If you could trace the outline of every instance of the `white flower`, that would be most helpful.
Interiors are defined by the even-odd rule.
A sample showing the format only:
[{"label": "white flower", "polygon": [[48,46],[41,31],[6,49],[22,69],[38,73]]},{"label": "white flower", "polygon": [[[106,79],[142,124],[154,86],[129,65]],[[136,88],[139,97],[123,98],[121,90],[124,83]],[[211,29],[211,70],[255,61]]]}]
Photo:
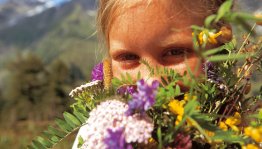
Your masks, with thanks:
[{"label": "white flower", "polygon": [[[124,128],[124,132],[127,143],[136,142],[142,143],[146,143],[151,136],[153,129],[153,125],[151,119],[145,116],[141,117],[140,115],[126,116],[126,112],[128,108],[128,105],[120,101],[116,100],[110,100],[103,102],[90,112],[89,117],[87,121],[87,125],[83,126],[80,130],[78,136],[82,136],[84,143],[80,149],[101,149],[106,148],[106,144],[104,144],[104,139],[108,134],[108,129],[116,130],[120,128]],[[74,144],[73,149],[77,146],[77,137]]]},{"label": "white flower", "polygon": [[69,95],[69,96],[73,98],[74,97],[77,95],[78,95],[84,92],[85,91],[94,91],[96,89],[101,88],[102,84],[102,81],[98,80],[94,81],[93,81],[85,84],[78,87],[77,87],[70,92]]}]

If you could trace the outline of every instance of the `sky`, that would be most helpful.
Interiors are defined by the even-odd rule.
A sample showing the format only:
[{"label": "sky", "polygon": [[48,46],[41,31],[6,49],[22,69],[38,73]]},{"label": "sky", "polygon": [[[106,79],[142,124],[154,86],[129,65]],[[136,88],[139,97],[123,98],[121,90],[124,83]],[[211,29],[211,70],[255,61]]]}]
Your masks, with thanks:
[{"label": "sky", "polygon": [[[65,2],[72,1],[70,0],[40,0],[38,1],[41,1],[45,2],[43,1],[49,2],[47,1],[55,3],[57,5],[63,4]],[[9,1],[7,0],[0,0],[0,4],[4,3],[5,1]],[[37,1],[39,0],[35,0]]]},{"label": "sky", "polygon": [[0,0],[0,4],[1,4],[7,0]]}]

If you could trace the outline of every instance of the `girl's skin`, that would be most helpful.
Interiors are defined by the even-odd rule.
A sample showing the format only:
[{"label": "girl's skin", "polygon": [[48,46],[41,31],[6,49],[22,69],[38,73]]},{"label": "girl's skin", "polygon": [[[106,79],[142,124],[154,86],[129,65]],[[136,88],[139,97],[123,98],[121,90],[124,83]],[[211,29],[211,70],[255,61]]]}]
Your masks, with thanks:
[{"label": "girl's skin", "polygon": [[[138,3],[132,7],[125,10],[119,15],[115,17],[112,23],[111,28],[109,31],[109,39],[108,43],[109,47],[109,53],[112,59],[112,68],[114,77],[120,77],[121,73],[129,73],[134,79],[139,71],[140,71],[144,78],[149,78],[149,73],[145,65],[138,62],[142,59],[148,61],[150,65],[171,68],[181,74],[187,69],[187,65],[193,72],[199,63],[199,59],[193,49],[191,25],[202,25],[206,16],[197,14],[183,9],[182,6],[178,0],[157,0],[151,2],[149,5],[145,2]],[[194,7],[201,7],[201,1],[194,1]],[[194,75],[198,75],[201,71],[201,65],[199,68]],[[150,78],[152,80],[159,80],[159,78]]]}]

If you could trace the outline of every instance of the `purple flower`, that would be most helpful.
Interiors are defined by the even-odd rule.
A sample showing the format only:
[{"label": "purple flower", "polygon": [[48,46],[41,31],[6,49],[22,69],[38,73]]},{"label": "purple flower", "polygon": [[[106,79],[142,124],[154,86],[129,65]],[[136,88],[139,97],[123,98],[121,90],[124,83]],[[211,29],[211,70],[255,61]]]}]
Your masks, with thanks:
[{"label": "purple flower", "polygon": [[129,107],[126,113],[127,115],[131,115],[135,113],[135,112],[139,112],[142,114],[144,114],[149,108],[155,104],[155,98],[157,91],[158,85],[159,87],[159,82],[157,81],[153,81],[151,86],[149,86],[143,79],[137,82],[137,92],[132,94],[132,100],[129,101],[128,104]]},{"label": "purple flower", "polygon": [[217,69],[215,64],[211,62],[208,61],[204,63],[203,66],[203,70],[206,71],[207,71],[207,79],[214,83],[221,83],[222,81],[221,77],[218,76],[218,69]]},{"label": "purple flower", "polygon": [[92,70],[92,81],[99,80],[103,81],[103,63],[100,63],[95,66],[94,67]]},{"label": "purple flower", "polygon": [[106,149],[132,149],[132,146],[130,144],[126,143],[125,139],[124,130],[123,128],[120,128],[114,131],[112,129],[108,129],[107,132],[108,132],[108,136],[104,139],[104,143],[106,144]]},{"label": "purple flower", "polygon": [[131,95],[137,91],[137,87],[134,85],[124,85],[126,86],[122,86],[117,89],[117,93],[120,95],[125,95],[130,94]]}]

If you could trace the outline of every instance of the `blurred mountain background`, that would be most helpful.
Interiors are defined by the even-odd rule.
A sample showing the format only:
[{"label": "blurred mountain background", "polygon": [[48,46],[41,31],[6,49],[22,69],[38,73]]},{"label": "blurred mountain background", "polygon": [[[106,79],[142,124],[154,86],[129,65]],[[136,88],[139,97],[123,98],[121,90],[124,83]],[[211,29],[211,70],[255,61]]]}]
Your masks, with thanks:
[{"label": "blurred mountain background", "polygon": [[[62,111],[71,110],[68,108],[72,100],[68,96],[70,90],[89,80],[91,68],[101,60],[102,55],[99,51],[95,30],[96,0],[0,0],[0,148],[25,148],[32,138],[53,121],[55,117],[61,117]],[[65,141],[65,145],[57,148],[70,148],[72,141]]]},{"label": "blurred mountain background", "polygon": [[[100,61],[103,56],[99,46],[95,31],[96,0],[0,0],[0,148],[25,148],[29,142],[52,122],[55,117],[60,117],[63,111],[67,110],[72,100],[68,96],[69,91],[90,79],[91,68]],[[262,4],[261,0],[237,0],[237,8],[250,12],[261,12],[262,8]],[[71,144],[74,137],[70,138],[56,148],[71,148]]]}]

